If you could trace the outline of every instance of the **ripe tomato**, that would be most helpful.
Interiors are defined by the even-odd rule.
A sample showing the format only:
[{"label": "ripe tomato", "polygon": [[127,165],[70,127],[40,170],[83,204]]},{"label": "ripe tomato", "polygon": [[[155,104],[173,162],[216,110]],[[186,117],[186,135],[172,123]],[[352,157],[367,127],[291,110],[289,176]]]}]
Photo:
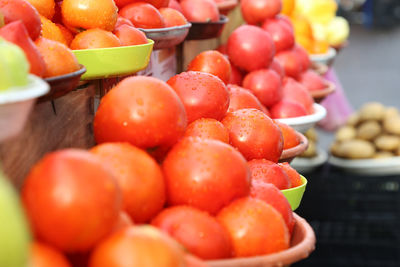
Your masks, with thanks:
[{"label": "ripe tomato", "polygon": [[267,114],[268,114],[268,112],[266,108],[262,105],[255,95],[248,90],[239,86],[235,85],[228,85],[228,89],[230,90],[230,102],[228,110],[228,112],[233,112],[237,110],[249,108],[252,108],[257,109]]},{"label": "ripe tomato", "polygon": [[59,251],[52,247],[36,241],[31,244],[30,251],[30,255],[28,261],[28,266],[31,267],[73,267],[68,261],[66,257]]},{"label": "ripe tomato", "polygon": [[308,115],[308,113],[304,106],[299,103],[295,102],[291,100],[282,100],[270,108],[271,118],[275,119],[278,118],[290,118],[304,116]]},{"label": "ripe tomato", "polygon": [[184,104],[188,120],[189,123],[200,118],[213,118],[219,120],[225,116],[229,106],[229,93],[224,83],[217,77],[211,74],[202,72],[189,71],[187,72],[183,72],[170,78],[167,82],[176,92]]},{"label": "ripe tomato", "polygon": [[270,18],[264,21],[262,25],[262,28],[268,32],[271,36],[274,42],[277,53],[278,52],[290,49],[294,46],[295,42],[294,32],[292,27],[288,25],[289,24],[285,21],[284,21],[278,17],[274,18]]},{"label": "ripe tomato", "polygon": [[231,76],[228,84],[232,84],[241,86],[243,78],[243,74],[237,67],[232,64],[231,65]]},{"label": "ripe tomato", "polygon": [[171,267],[181,267],[185,266],[185,255],[178,243],[171,238],[154,227],[148,226],[133,226],[117,232],[108,237],[104,240],[94,249],[89,262],[89,267],[111,267],[144,266]]},{"label": "ripe tomato", "polygon": [[246,75],[243,81],[243,87],[250,90],[260,101],[261,103],[267,107],[269,107],[273,105],[282,99],[283,95],[282,88],[282,83],[281,78],[274,70],[268,69],[259,69],[261,70],[252,71]]},{"label": "ripe tomato", "polygon": [[234,112],[228,113],[222,122],[228,130],[230,134],[230,144],[237,148],[247,160],[262,158],[268,159],[277,163],[281,155],[283,147],[283,137],[279,127],[275,125],[273,121],[264,113],[255,109],[241,109]]},{"label": "ripe tomato", "polygon": [[278,121],[274,121],[275,123],[280,129],[283,135],[284,142],[284,146],[283,149],[288,149],[296,146],[299,145],[300,141],[300,139],[296,133],[296,131],[291,127],[286,124],[282,123]]},{"label": "ripe tomato", "polygon": [[182,13],[172,8],[166,7],[165,8],[161,8],[159,9],[160,13],[164,19],[165,23],[165,27],[171,27],[185,25],[188,23],[186,19]]},{"label": "ripe tomato", "polygon": [[184,246],[191,253],[201,258],[206,260],[227,258],[231,256],[231,241],[226,231],[215,218],[205,212],[189,206],[175,206],[164,210],[152,221],[152,224],[168,234]]},{"label": "ripe tomato", "polygon": [[318,74],[316,72],[312,70],[308,70],[308,71],[303,72],[300,76],[298,80],[301,84],[305,86],[309,91],[316,91],[324,89],[328,87],[326,80],[325,80]]},{"label": "ripe tomato", "polygon": [[188,136],[196,137],[212,139],[221,141],[225,143],[229,143],[229,132],[222,123],[214,119],[208,118],[203,118],[196,120],[188,125],[185,133],[185,137],[190,137]]},{"label": "ripe tomato", "polygon": [[293,50],[295,54],[299,59],[301,63],[302,69],[302,71],[305,71],[309,69],[311,65],[311,62],[309,56],[307,52],[304,48],[299,45],[296,44],[293,48]]},{"label": "ripe tomato", "polygon": [[147,222],[160,212],[165,203],[165,184],[161,170],[156,161],[144,151],[133,146],[128,143],[105,143],[91,148],[91,152],[98,156],[101,160],[104,166],[108,167],[116,179],[122,190],[123,208],[136,223],[143,223]]},{"label": "ripe tomato", "polygon": [[114,30],[118,28],[118,27],[122,25],[126,25],[134,27],[134,26],[131,21],[125,18],[118,15],[117,21],[115,27],[115,29]]},{"label": "ripe tomato", "polygon": [[275,185],[279,190],[289,189],[291,186],[290,180],[287,174],[281,169],[279,165],[271,161],[264,159],[255,159],[257,160],[252,160],[248,162],[249,169],[250,167],[252,183],[255,182],[271,183]]},{"label": "ripe tomato", "polygon": [[94,119],[94,132],[97,143],[110,142],[129,142],[133,145],[143,148],[151,148],[159,146],[170,146],[176,142],[183,134],[187,125],[186,115],[184,107],[181,101],[172,88],[162,81],[151,77],[136,76],[125,79],[110,91],[103,97]]},{"label": "ripe tomato", "polygon": [[126,228],[134,225],[134,224],[130,217],[125,211],[121,211],[119,215],[118,219],[115,225],[114,226],[112,233],[113,231],[113,233]]},{"label": "ripe tomato", "polygon": [[300,186],[303,184],[301,178],[300,174],[286,162],[282,163],[278,163],[278,164],[285,172],[288,176],[291,181],[291,186],[292,188]]},{"label": "ripe tomato", "polygon": [[182,9],[182,12],[188,21],[193,22],[208,22],[212,21],[214,22],[219,21],[220,17],[219,16],[219,12],[218,8],[216,4],[213,0],[181,0],[180,5]]},{"label": "ripe tomato", "polygon": [[304,106],[304,107],[307,111],[308,114],[312,114],[314,112],[313,107],[314,101],[309,91],[301,84],[293,79],[289,78],[288,78],[284,80],[283,87],[283,99],[286,100],[290,100],[298,103]]},{"label": "ripe tomato", "polygon": [[186,267],[209,267],[209,265],[200,259],[190,254],[186,254],[185,257],[186,263]]},{"label": "ripe tomato", "polygon": [[282,51],[278,53],[277,53],[275,57],[278,62],[280,63],[283,68],[285,72],[285,75],[290,77],[297,78],[298,78],[301,73],[303,70],[302,62],[301,60],[294,51],[295,50],[291,49],[289,50]]},{"label": "ripe tomato", "polygon": [[279,14],[282,8],[281,0],[241,0],[240,5],[241,10],[244,20],[249,24],[256,24],[261,23],[267,19],[272,18]]},{"label": "ripe tomato", "polygon": [[97,158],[89,152],[76,149],[67,149],[48,154],[32,168],[26,179],[22,189],[22,200],[31,223],[32,228],[39,240],[41,240],[58,248],[65,252],[82,252],[90,250],[95,244],[111,231],[117,220],[121,207],[121,192],[114,178]]},{"label": "ripe tomato", "polygon": [[248,257],[268,254],[281,251],[288,248],[290,235],[288,229],[282,216],[275,208],[261,200],[247,197],[236,200],[220,211],[217,218],[229,233],[233,243],[234,253],[234,257]]},{"label": "ripe tomato", "polygon": [[282,80],[285,76],[285,72],[282,66],[277,60],[277,59],[274,58],[271,63],[269,67],[270,69],[275,71],[281,78]]},{"label": "ripe tomato", "polygon": [[136,2],[123,7],[119,12],[119,15],[126,18],[130,20],[135,27],[140,28],[148,29],[153,28],[165,28],[165,21],[160,13],[155,7],[148,3],[142,2]]},{"label": "ripe tomato", "polygon": [[118,37],[121,42],[122,47],[123,46],[127,46],[134,45],[147,44],[148,42],[146,35],[143,32],[132,26],[126,25],[122,25],[115,29],[113,33]]},{"label": "ripe tomato", "polygon": [[268,67],[272,60],[275,54],[275,48],[271,36],[265,31],[258,27],[249,25],[243,25],[236,29],[229,37],[227,47],[229,58],[232,62],[236,66],[247,71],[251,71]]},{"label": "ripe tomato", "polygon": [[163,7],[167,7],[169,3],[169,0],[142,0],[144,1],[136,0],[114,0],[119,9],[120,9],[129,4],[136,2],[146,2],[152,5],[158,9]]},{"label": "ripe tomato", "polygon": [[246,161],[242,155],[231,146],[216,140],[196,138],[189,137],[184,139],[172,148],[163,163],[163,169],[167,187],[167,200],[170,205],[182,205],[187,204],[209,212],[213,214],[217,213],[221,208],[229,203],[234,199],[248,194],[250,185],[249,172]]},{"label": "ripe tomato", "polygon": [[288,226],[289,233],[292,233],[295,223],[292,210],[290,205],[288,201],[281,191],[273,184],[269,183],[258,182],[252,181],[250,196],[258,199],[262,200],[276,209],[282,216],[285,221],[287,228]]}]

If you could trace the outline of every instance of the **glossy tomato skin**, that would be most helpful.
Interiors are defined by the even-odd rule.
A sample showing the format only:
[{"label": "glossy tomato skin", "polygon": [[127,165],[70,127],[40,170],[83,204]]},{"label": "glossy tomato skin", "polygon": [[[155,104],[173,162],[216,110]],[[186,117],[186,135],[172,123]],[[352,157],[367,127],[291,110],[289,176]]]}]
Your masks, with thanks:
[{"label": "glossy tomato skin", "polygon": [[182,9],[183,14],[189,22],[215,22],[219,21],[219,12],[218,8],[216,4],[213,0],[181,0],[180,5]]},{"label": "glossy tomato skin", "polygon": [[189,71],[197,71],[209,73],[214,75],[218,77],[226,84],[230,81],[232,69],[231,70],[231,65],[228,59],[221,53],[215,50],[209,50],[203,52],[199,54],[189,63],[188,68]]},{"label": "glossy tomato skin", "polygon": [[180,243],[193,254],[205,260],[229,258],[232,252],[230,238],[225,230],[216,219],[205,212],[189,206],[175,206],[163,210],[152,222],[152,224],[168,234]]},{"label": "glossy tomato skin", "polygon": [[272,18],[279,14],[282,8],[281,0],[240,0],[240,6],[243,17],[248,24],[256,24],[261,23],[267,19]]},{"label": "glossy tomato skin", "polygon": [[201,118],[189,124],[185,133],[185,137],[190,137],[188,136],[196,137],[212,139],[221,141],[225,143],[229,144],[229,132],[221,122],[214,119],[206,118]]},{"label": "glossy tomato skin", "polygon": [[281,78],[282,80],[285,76],[285,72],[281,64],[274,58],[271,63],[269,67],[270,69],[275,71]]},{"label": "glossy tomato skin", "polygon": [[271,161],[264,159],[256,159],[248,162],[249,167],[251,172],[252,183],[270,183],[275,185],[279,190],[283,190],[291,188],[291,183],[288,176],[282,169],[279,165]]},{"label": "glossy tomato skin", "polygon": [[140,28],[148,29],[155,28],[165,28],[165,22],[159,11],[152,5],[148,3],[142,2],[135,2],[124,7],[119,11],[119,15],[126,18],[130,20],[135,27]]},{"label": "glossy tomato skin", "polygon": [[281,131],[265,113],[255,109],[241,109],[234,112],[228,113],[222,122],[228,130],[230,134],[230,144],[239,150],[247,160],[265,158],[275,162],[278,162],[283,149],[283,137]]},{"label": "glossy tomato skin", "polygon": [[185,257],[186,263],[186,267],[209,267],[209,266],[206,262],[195,256],[190,254],[186,254]]},{"label": "glossy tomato skin", "polygon": [[265,31],[258,27],[249,25],[243,25],[236,29],[228,38],[227,48],[229,57],[233,64],[242,69],[247,71],[251,71],[268,67],[272,60],[275,54],[275,48],[271,36]]},{"label": "glossy tomato skin", "polygon": [[171,238],[154,227],[150,226],[133,226],[121,230],[111,235],[98,244],[91,255],[88,267],[121,267],[144,266],[171,267],[185,267],[185,254],[183,250],[176,241]]},{"label": "glossy tomato skin", "polygon": [[167,156],[163,164],[164,178],[165,176],[167,187],[167,202],[171,205],[190,205],[213,214],[217,213],[221,208],[229,203],[234,199],[248,194],[250,185],[249,172],[246,161],[242,155],[231,146],[222,142],[216,140],[196,138],[189,137],[184,139],[174,146]]},{"label": "glossy tomato skin", "polygon": [[232,70],[230,79],[228,84],[232,84],[241,86],[242,84],[243,76],[244,76],[240,69],[235,66],[232,63],[231,66],[231,70]]},{"label": "glossy tomato skin", "polygon": [[292,233],[295,223],[295,221],[291,207],[288,201],[281,191],[274,185],[270,183],[267,183],[252,181],[252,184],[250,196],[264,201],[268,204],[275,208],[282,216],[287,226],[290,234]]},{"label": "glossy tomato skin", "polygon": [[228,85],[228,89],[230,90],[230,103],[229,107],[228,112],[233,112],[237,110],[249,108],[252,108],[257,109],[267,114],[269,114],[267,110],[261,103],[254,94],[250,91],[242,87],[235,85],[230,85],[232,84]]},{"label": "glossy tomato skin", "polygon": [[281,78],[274,70],[268,69],[259,69],[261,70],[252,71],[246,75],[243,81],[243,87],[250,90],[260,101],[264,106],[269,107],[273,105],[282,99],[283,95]]},{"label": "glossy tomato skin", "polygon": [[288,176],[291,181],[291,186],[292,188],[300,186],[303,184],[300,174],[292,167],[291,167],[289,163],[285,162],[283,163],[278,163],[278,164],[284,171]]},{"label": "glossy tomato skin", "polygon": [[276,54],[275,58],[280,64],[283,68],[286,76],[294,78],[297,79],[303,70],[302,62],[301,60],[294,51],[293,49],[289,49],[291,50],[280,51],[280,52]]},{"label": "glossy tomato skin", "polygon": [[103,165],[107,167],[116,179],[122,190],[123,208],[136,223],[145,223],[149,221],[161,211],[165,203],[166,197],[165,184],[161,169],[155,160],[144,151],[127,143],[104,143],[93,147],[90,151],[102,161]]},{"label": "glossy tomato skin", "polygon": [[279,127],[283,135],[284,143],[284,149],[287,149],[292,148],[300,144],[300,139],[296,132],[293,128],[288,125],[275,120],[275,124]]},{"label": "glossy tomato skin", "polygon": [[287,249],[289,246],[290,235],[282,215],[270,205],[261,200],[253,198],[245,197],[234,201],[219,212],[217,218],[220,222],[227,230],[231,237],[233,243],[234,257],[249,257],[269,254]]},{"label": "glossy tomato skin", "polygon": [[73,149],[68,149],[48,154],[32,168],[26,179],[22,189],[22,200],[29,218],[33,230],[37,238],[65,252],[84,252],[90,250],[94,245],[111,231],[118,218],[121,207],[121,191],[114,178],[95,156],[83,150]]},{"label": "glossy tomato skin", "polygon": [[293,50],[295,54],[299,59],[301,63],[302,71],[305,71],[309,69],[311,65],[311,62],[309,56],[307,52],[304,48],[299,45],[296,44],[293,48]]},{"label": "glossy tomato skin", "polygon": [[132,26],[126,25],[121,25],[115,29],[113,33],[118,37],[121,42],[122,47],[123,46],[128,46],[135,45],[145,44],[149,43],[144,33],[136,28]]},{"label": "glossy tomato skin", "polygon": [[310,91],[316,91],[321,90],[327,88],[328,85],[324,79],[318,74],[314,71],[313,70],[309,70],[302,73],[299,78],[298,81]]},{"label": "glossy tomato skin", "polygon": [[188,23],[186,19],[181,12],[180,12],[173,8],[165,7],[164,8],[160,8],[159,10],[161,14],[164,19],[165,23],[165,27],[171,27],[185,25]]},{"label": "glossy tomato skin", "polygon": [[299,103],[295,102],[291,100],[285,100],[285,99],[277,103],[269,109],[271,114],[271,118],[275,119],[282,118],[290,118],[304,116],[308,115],[308,113],[304,106]]},{"label": "glossy tomato skin", "polygon": [[34,241],[31,245],[30,250],[30,254],[28,262],[28,266],[31,267],[72,267],[72,266],[67,259],[61,252],[54,248],[38,241]]},{"label": "glossy tomato skin", "polygon": [[314,112],[313,107],[314,101],[309,91],[301,84],[295,80],[290,78],[288,78],[284,80],[283,87],[283,98],[284,100],[288,100],[301,104],[306,110],[308,114],[312,114]]},{"label": "glossy tomato skin", "polygon": [[167,82],[176,92],[184,104],[188,120],[188,124],[200,118],[213,118],[220,121],[225,115],[229,106],[229,92],[222,80],[212,74],[194,71],[187,71],[174,76],[167,81]]},{"label": "glossy tomato skin", "polygon": [[187,125],[186,113],[182,102],[172,88],[164,82],[155,78],[149,77],[137,76],[125,79],[105,95],[102,99],[94,120],[94,131],[96,140],[98,144],[106,142],[128,142],[141,148],[152,148],[160,146],[171,146],[183,135]]},{"label": "glossy tomato skin", "polygon": [[290,49],[294,46],[295,42],[295,40],[293,28],[288,25],[286,21],[282,21],[279,17],[277,18],[271,18],[264,21],[262,25],[262,28],[268,32],[271,36],[274,42],[276,50],[276,52],[284,51],[285,50]]},{"label": "glossy tomato skin", "polygon": [[118,7],[120,9],[129,4],[136,2],[146,2],[150,4],[159,9],[159,8],[166,7],[169,5],[169,0],[114,0],[114,1]]}]

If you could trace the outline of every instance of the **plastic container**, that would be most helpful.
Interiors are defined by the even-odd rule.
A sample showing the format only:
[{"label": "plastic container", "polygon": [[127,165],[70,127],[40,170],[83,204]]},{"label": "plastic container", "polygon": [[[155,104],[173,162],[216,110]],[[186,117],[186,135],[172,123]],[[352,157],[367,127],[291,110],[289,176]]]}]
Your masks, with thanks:
[{"label": "plastic container", "polygon": [[164,28],[156,29],[144,29],[140,28],[146,35],[146,37],[154,41],[153,50],[168,48],[176,46],[184,41],[189,32],[190,27],[192,26],[190,22],[188,24],[180,26]]},{"label": "plastic container", "polygon": [[308,182],[306,178],[303,176],[301,176],[302,183],[303,184],[297,187],[284,190],[282,190],[280,191],[284,194],[288,201],[293,211],[297,209],[300,205],[302,199]]},{"label": "plastic container", "polygon": [[301,260],[307,258],[311,252],[315,249],[316,238],[313,230],[309,224],[302,218],[296,214],[294,214],[296,222],[292,235],[290,248],[280,252],[262,256],[243,258],[209,261],[207,262],[210,267],[277,267],[288,266],[291,264]]},{"label": "plastic container", "polygon": [[86,68],[82,65],[80,65],[80,69],[74,72],[54,77],[46,78],[45,80],[50,86],[50,92],[45,95],[39,98],[39,101],[44,101],[53,100],[57,98],[61,97],[73,90],[76,89],[80,81],[81,76],[86,72]]},{"label": "plastic container", "polygon": [[311,54],[310,57],[311,62],[314,63],[324,64],[325,65],[330,66],[332,65],[337,54],[336,50],[334,48],[330,47],[327,53],[323,54]]},{"label": "plastic container", "polygon": [[311,95],[316,103],[320,103],[322,101],[329,95],[335,92],[336,90],[336,85],[333,83],[327,80],[326,81],[326,82],[328,85],[325,89],[313,91],[309,92],[311,93]]},{"label": "plastic container", "polygon": [[296,132],[296,133],[300,140],[300,142],[297,146],[287,149],[283,150],[283,151],[279,160],[279,162],[286,162],[290,163],[295,157],[300,155],[307,150],[308,146],[308,139],[302,134],[298,132]]},{"label": "plastic container", "polygon": [[140,70],[144,69],[148,65],[154,42],[155,41],[149,40],[149,43],[141,45],[94,49],[74,50],[73,51],[79,62],[81,64],[85,66],[87,70],[81,79],[84,80],[100,79],[127,75],[135,73]]},{"label": "plastic container", "polygon": [[305,116],[291,118],[277,119],[276,120],[280,122],[284,123],[290,126],[299,132],[304,133],[309,129],[313,127],[317,122],[321,121],[325,117],[327,113],[326,109],[322,106],[318,104],[314,103],[313,107],[314,107],[315,112],[313,114]]},{"label": "plastic container", "polygon": [[228,18],[224,15],[220,15],[220,20],[216,22],[191,22],[192,26],[190,29],[187,37],[186,40],[202,40],[216,38],[220,36],[222,32],[224,25],[228,22]]},{"label": "plastic container", "polygon": [[309,158],[303,157],[297,157],[291,162],[291,166],[296,169],[299,173],[309,173],[314,171],[321,166],[327,161],[328,157],[328,153],[320,148],[317,148],[317,155],[314,157]]},{"label": "plastic container", "polygon": [[0,92],[0,141],[3,141],[16,135],[22,130],[33,106],[37,98],[49,93],[49,85],[41,79],[33,75],[29,75],[29,84],[23,87],[13,88],[10,91]]}]

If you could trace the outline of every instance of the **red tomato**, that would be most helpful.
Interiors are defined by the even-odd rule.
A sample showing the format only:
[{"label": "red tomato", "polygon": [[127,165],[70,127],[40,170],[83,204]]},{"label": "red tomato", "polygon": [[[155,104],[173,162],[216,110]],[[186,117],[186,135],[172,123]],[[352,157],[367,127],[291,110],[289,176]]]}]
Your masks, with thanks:
[{"label": "red tomato", "polygon": [[170,0],[168,7],[172,8],[178,11],[183,14],[183,11],[181,6],[179,2],[175,0]]},{"label": "red tomato", "polygon": [[304,116],[308,115],[308,113],[304,106],[300,104],[290,100],[282,100],[270,108],[271,118],[275,119],[280,118],[290,118]]},{"label": "red tomato", "polygon": [[172,8],[171,8],[165,7],[167,8],[160,8],[159,10],[161,14],[164,19],[165,23],[165,27],[171,27],[185,25],[188,23],[186,19],[182,13]]},{"label": "red tomato", "polygon": [[291,127],[286,124],[282,123],[278,121],[274,121],[275,123],[280,129],[283,135],[284,143],[284,145],[283,149],[288,149],[296,146],[300,144],[300,139],[295,130]]},{"label": "red tomato", "polygon": [[252,108],[257,109],[267,114],[268,114],[268,112],[266,108],[262,105],[255,95],[248,90],[239,86],[235,85],[228,85],[228,89],[230,90],[230,102],[228,112],[233,112],[237,110],[249,108]]},{"label": "red tomato", "polygon": [[301,60],[294,51],[295,50],[291,49],[289,50],[282,51],[278,53],[277,53],[275,57],[278,62],[280,63],[283,68],[285,72],[285,75],[291,77],[295,78],[299,77],[299,76],[303,70],[302,62]]},{"label": "red tomato", "polygon": [[228,59],[221,53],[215,50],[209,50],[203,52],[199,54],[189,63],[188,67],[188,71],[197,71],[209,73],[214,75],[218,77],[226,84],[230,81],[231,75],[231,65]]},{"label": "red tomato", "polygon": [[222,123],[214,119],[208,118],[203,118],[196,120],[188,125],[185,133],[185,137],[190,137],[188,136],[196,137],[212,139],[221,141],[225,143],[229,143],[229,132]]},{"label": "red tomato", "polygon": [[270,183],[256,182],[252,181],[252,184],[250,196],[258,199],[262,200],[276,209],[282,216],[285,221],[287,228],[288,226],[289,233],[292,233],[295,223],[293,213],[290,205],[288,201],[281,191],[274,185]]},{"label": "red tomato", "polygon": [[113,233],[126,228],[134,225],[133,221],[131,219],[128,214],[124,211],[121,211],[118,218],[117,222],[114,226],[112,233],[113,231]]},{"label": "red tomato", "polygon": [[273,184],[280,190],[289,189],[291,186],[290,180],[287,174],[281,169],[279,165],[271,161],[264,159],[255,159],[257,160],[252,160],[247,163],[250,169],[252,182],[256,183],[258,182],[269,183]]},{"label": "red tomato", "polygon": [[277,60],[277,59],[274,58],[269,67],[270,69],[275,71],[281,78],[282,80],[285,76],[285,72],[282,66]]},{"label": "red tomato", "polygon": [[235,66],[232,63],[231,65],[231,76],[229,82],[229,84],[233,84],[241,86],[240,85],[242,84],[243,76],[242,72]]},{"label": "red tomato", "polygon": [[318,74],[314,71],[313,70],[309,70],[302,73],[299,78],[298,81],[311,92],[312,91],[316,91],[324,89],[326,89],[328,85],[326,81]]},{"label": "red tomato", "polygon": [[244,20],[249,24],[256,24],[261,23],[267,19],[272,18],[279,14],[282,8],[282,0],[240,0],[240,6],[241,10]]},{"label": "red tomato", "polygon": [[108,167],[116,179],[122,189],[123,203],[123,208],[136,223],[143,223],[147,222],[160,212],[164,206],[166,197],[165,188],[165,184],[161,170],[156,161],[144,151],[133,146],[128,143],[105,143],[91,148],[91,152],[98,156],[101,160],[104,166]]},{"label": "red tomato", "polygon": [[311,65],[311,62],[309,56],[307,52],[304,48],[299,45],[296,44],[293,49],[293,50],[295,54],[299,59],[301,63],[302,69],[302,71],[305,71],[309,69]]},{"label": "red tomato", "polygon": [[118,15],[117,21],[115,27],[116,30],[119,26],[123,25],[127,24],[126,25],[134,27],[134,26],[131,21],[125,18]]},{"label": "red tomato", "polygon": [[241,154],[232,147],[222,142],[216,140],[196,138],[189,137],[184,139],[172,148],[163,163],[163,169],[166,181],[168,202],[171,205],[183,205],[187,204],[209,212],[213,214],[217,213],[221,208],[229,203],[234,199],[248,194],[250,185],[249,172],[246,161]]},{"label": "red tomato", "polygon": [[52,247],[36,241],[31,244],[30,249],[30,253],[28,261],[28,266],[31,267],[73,267],[68,261],[66,257],[59,251]]},{"label": "red tomato", "polygon": [[169,4],[169,0],[114,0],[114,1],[118,7],[120,9],[129,4],[137,2],[146,2],[152,5],[157,8],[167,7]]},{"label": "red tomato", "polygon": [[226,207],[218,214],[217,218],[229,233],[233,243],[234,253],[234,257],[247,257],[263,255],[281,251],[289,248],[289,243],[290,237],[288,229],[282,216],[279,212],[270,205],[261,200],[253,198],[242,198],[233,202]]},{"label": "red tomato", "polygon": [[271,36],[274,42],[277,53],[278,52],[285,50],[290,49],[294,46],[295,42],[294,32],[292,27],[288,25],[286,21],[281,20],[278,16],[274,18],[270,18],[264,21],[262,25],[262,28],[268,32]]},{"label": "red tomato", "polygon": [[209,265],[200,259],[190,254],[186,254],[185,258],[186,260],[186,267],[209,267]]},{"label": "red tomato", "polygon": [[283,95],[282,88],[282,83],[281,78],[274,70],[268,69],[259,69],[261,70],[252,71],[246,75],[243,81],[243,87],[250,90],[260,101],[264,105],[268,107],[273,105],[282,99]]},{"label": "red tomato", "polygon": [[149,77],[138,76],[126,78],[103,97],[94,119],[94,132],[97,143],[110,142],[129,142],[133,145],[143,148],[153,148],[159,146],[170,146],[180,139],[186,129],[187,121],[184,106],[177,95],[168,84],[155,78]]},{"label": "red tomato", "polygon": [[286,100],[290,100],[298,103],[304,106],[304,107],[307,111],[308,114],[312,114],[314,112],[313,107],[314,101],[309,91],[301,84],[293,79],[289,78],[288,78],[284,80],[283,87],[283,99]]},{"label": "red tomato", "polygon": [[216,50],[225,55],[227,55],[227,46],[226,44],[223,44],[219,45],[216,49]]},{"label": "red tomato", "polygon": [[236,29],[229,37],[227,45],[229,59],[238,67],[247,71],[251,71],[268,67],[272,60],[275,54],[275,48],[271,36],[265,31],[258,27],[249,25],[243,25]]},{"label": "red tomato", "polygon": [[181,0],[180,3],[183,13],[187,20],[191,22],[215,22],[219,21],[220,17],[219,11],[216,3],[212,0]]},{"label": "red tomato", "polygon": [[146,266],[169,267],[185,266],[185,255],[178,243],[168,236],[162,233],[156,228],[149,226],[133,226],[117,232],[113,234],[101,242],[94,250],[90,258],[89,267],[115,267]]},{"label": "red tomato", "polygon": [[126,18],[130,20],[135,27],[140,28],[148,29],[153,28],[165,28],[165,21],[160,13],[155,7],[150,4],[143,2],[136,2],[123,7],[119,12],[119,15]]},{"label": "red tomato", "polygon": [[188,120],[189,123],[200,118],[213,118],[218,120],[222,119],[225,115],[229,106],[229,93],[224,83],[217,77],[211,74],[201,72],[189,71],[187,72],[183,72],[170,78],[167,82],[176,92],[184,104]]},{"label": "red tomato", "polygon": [[123,46],[138,45],[143,44],[147,44],[148,42],[146,35],[141,31],[131,26],[127,25],[122,25],[115,29],[113,33],[120,39],[122,47]]},{"label": "red tomato", "polygon": [[38,38],[41,32],[41,22],[40,17],[38,12],[28,1],[24,0],[0,0],[0,12],[4,17],[4,23],[7,24],[11,22],[21,20],[27,30],[30,37],[34,42]]},{"label": "red tomato", "polygon": [[32,228],[38,238],[66,252],[82,252],[90,250],[94,245],[111,231],[117,220],[121,207],[121,192],[114,178],[97,158],[90,153],[83,150],[73,149],[67,149],[51,153],[47,155],[35,165],[28,175],[22,189],[22,200],[31,223]]},{"label": "red tomato", "polygon": [[231,256],[231,242],[229,236],[225,230],[216,219],[205,212],[189,206],[176,206],[163,210],[152,222],[152,224],[168,234],[180,243],[191,253],[201,258],[206,260],[227,258]]},{"label": "red tomato", "polygon": [[300,186],[303,184],[300,174],[293,168],[289,165],[290,164],[286,162],[284,163],[280,163],[278,164],[285,172],[288,176],[291,181],[292,188]]},{"label": "red tomato", "polygon": [[279,127],[275,125],[273,121],[264,113],[255,109],[242,109],[235,111],[227,114],[227,115],[222,122],[228,130],[230,134],[230,143],[240,151],[247,160],[261,158],[265,158],[275,162],[279,161],[283,148],[283,137]]}]

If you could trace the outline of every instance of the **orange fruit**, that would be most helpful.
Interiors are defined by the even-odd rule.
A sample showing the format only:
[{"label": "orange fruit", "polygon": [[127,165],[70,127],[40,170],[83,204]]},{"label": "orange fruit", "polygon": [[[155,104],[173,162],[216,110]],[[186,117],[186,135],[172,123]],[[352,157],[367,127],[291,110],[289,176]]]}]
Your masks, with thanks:
[{"label": "orange fruit", "polygon": [[304,36],[301,35],[296,37],[296,42],[300,45],[305,49],[306,49],[308,53],[312,53],[313,49],[313,46],[314,40]]},{"label": "orange fruit", "polygon": [[313,33],[311,25],[308,19],[301,15],[297,14],[290,17],[290,21],[291,20],[293,25],[296,38],[299,36],[303,36],[308,38],[313,39]]},{"label": "orange fruit", "polygon": [[42,37],[55,41],[57,41],[66,45],[68,45],[68,44],[60,28],[54,23],[45,17],[41,15],[40,17],[42,24],[42,29],[41,31]]},{"label": "orange fruit", "polygon": [[43,37],[39,37],[35,42],[36,45],[43,57],[46,65],[46,72],[44,77],[50,77],[57,76],[69,73],[76,71],[80,68],[79,64],[75,56],[70,49],[63,44],[52,40],[47,39]]},{"label": "orange fruit", "polygon": [[98,28],[110,31],[114,30],[115,25],[117,21],[118,9],[113,0],[64,0],[61,7],[61,10],[64,24],[69,28],[74,28],[78,30]]},{"label": "orange fruit", "polygon": [[84,49],[102,48],[111,47],[117,47],[121,46],[121,41],[112,33],[104,30],[98,29],[91,29],[80,33],[75,36],[70,45],[71,49],[75,50]]},{"label": "orange fruit", "polygon": [[64,26],[60,24],[56,24],[57,26],[61,31],[61,32],[65,39],[67,45],[69,46],[74,38],[74,36],[71,31]]},{"label": "orange fruit", "polygon": [[36,8],[40,15],[41,15],[49,19],[52,19],[55,13],[55,0],[26,0],[29,2]]},{"label": "orange fruit", "polygon": [[328,42],[321,40],[315,40],[313,43],[312,50],[312,54],[324,54],[328,52],[330,46]]},{"label": "orange fruit", "polygon": [[295,0],[282,0],[282,8],[281,13],[288,16],[291,15],[294,9],[295,5]]}]

